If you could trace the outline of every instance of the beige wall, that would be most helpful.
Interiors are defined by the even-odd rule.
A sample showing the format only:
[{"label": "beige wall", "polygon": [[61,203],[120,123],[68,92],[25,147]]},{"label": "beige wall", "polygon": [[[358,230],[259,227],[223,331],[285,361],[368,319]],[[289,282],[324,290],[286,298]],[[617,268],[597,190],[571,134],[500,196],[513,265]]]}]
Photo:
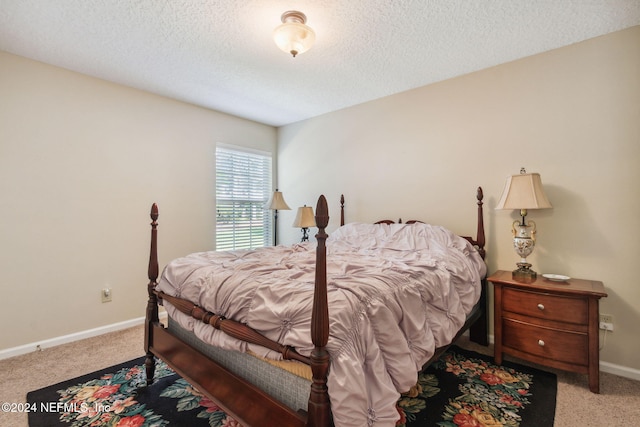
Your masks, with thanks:
[{"label": "beige wall", "polygon": [[[525,166],[529,172],[539,172],[554,209],[530,212],[529,218],[538,223],[538,246],[530,258],[537,272],[603,280],[609,296],[601,302],[601,312],[614,315],[615,331],[608,336],[600,360],[636,370],[640,369],[640,285],[637,272],[640,198],[640,26],[634,28],[336,112],[278,129],[279,186],[291,208],[313,203],[322,192],[331,202],[331,227],[337,226],[339,194],[345,193],[347,221],[370,221],[382,218],[415,218],[446,225],[460,233],[474,233],[476,187],[482,185],[485,195],[485,220],[488,233],[488,262],[490,270],[514,268],[517,258],[511,247],[510,223],[518,217],[515,212],[494,210],[507,176]],[[300,231],[291,227],[296,210],[281,212],[280,231],[281,243],[299,240]]]},{"label": "beige wall", "polygon": [[[215,160],[215,142],[238,144],[275,152],[277,132],[274,128],[153,95],[0,52],[0,263],[2,296],[0,350],[144,316],[150,220],[148,214],[152,201],[160,206],[160,263],[185,253],[214,248]],[[113,288],[113,302],[102,304],[99,291],[106,286]]]}]

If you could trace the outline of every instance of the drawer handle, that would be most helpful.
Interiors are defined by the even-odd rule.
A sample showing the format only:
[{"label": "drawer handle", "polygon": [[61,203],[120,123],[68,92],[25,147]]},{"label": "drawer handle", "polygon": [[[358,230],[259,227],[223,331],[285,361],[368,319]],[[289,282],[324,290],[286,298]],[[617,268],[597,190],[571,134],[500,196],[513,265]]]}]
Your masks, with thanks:
[{"label": "drawer handle", "polygon": [[545,306],[544,305],[540,303],[540,304],[537,305],[538,309],[543,310],[545,309]]},{"label": "drawer handle", "polygon": [[538,339],[538,345],[542,347],[546,346],[545,345],[545,342],[544,341],[540,339],[539,341]]}]

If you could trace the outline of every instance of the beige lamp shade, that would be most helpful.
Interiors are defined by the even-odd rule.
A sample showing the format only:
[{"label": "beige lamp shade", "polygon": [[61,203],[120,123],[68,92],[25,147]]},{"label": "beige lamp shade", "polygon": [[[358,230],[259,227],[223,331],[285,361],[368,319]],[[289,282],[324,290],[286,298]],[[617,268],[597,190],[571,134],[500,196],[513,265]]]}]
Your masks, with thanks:
[{"label": "beige lamp shade", "polygon": [[552,208],[543,188],[540,175],[537,173],[523,173],[508,177],[505,186],[502,196],[497,205],[496,209],[537,209]]},{"label": "beige lamp shade", "polygon": [[305,207],[299,207],[297,213],[296,217],[293,224],[293,227],[300,228],[307,228],[316,226],[314,215],[312,207],[303,206]]},{"label": "beige lamp shade", "polygon": [[272,210],[291,210],[284,200],[282,193],[276,189],[273,194],[270,201],[267,203],[266,208]]}]

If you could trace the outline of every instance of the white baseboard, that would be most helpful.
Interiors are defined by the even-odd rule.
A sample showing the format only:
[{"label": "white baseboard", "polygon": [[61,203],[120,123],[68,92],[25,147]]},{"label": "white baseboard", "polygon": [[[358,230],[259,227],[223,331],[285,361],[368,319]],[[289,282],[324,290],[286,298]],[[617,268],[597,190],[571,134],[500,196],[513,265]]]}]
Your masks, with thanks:
[{"label": "white baseboard", "polygon": [[611,363],[601,361],[599,365],[600,365],[600,371],[631,379],[640,381],[640,370]]},{"label": "white baseboard", "polygon": [[[21,355],[72,342],[105,334],[111,332],[117,331],[143,324],[145,319],[144,317],[137,318],[112,324],[75,333],[40,341],[27,344],[16,347],[0,350],[0,360]],[[166,318],[167,314],[164,311],[159,314],[161,320]]]}]

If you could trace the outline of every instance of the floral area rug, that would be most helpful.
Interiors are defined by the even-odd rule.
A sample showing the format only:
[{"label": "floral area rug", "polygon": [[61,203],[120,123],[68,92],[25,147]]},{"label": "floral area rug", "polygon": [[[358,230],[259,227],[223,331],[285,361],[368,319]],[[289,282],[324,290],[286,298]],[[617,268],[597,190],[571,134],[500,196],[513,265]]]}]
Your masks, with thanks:
[{"label": "floral area rug", "polygon": [[443,427],[552,427],[554,423],[557,388],[557,379],[555,374],[504,361],[502,365],[493,365],[491,357],[462,349],[454,346],[437,361],[420,373],[418,384],[408,393],[404,394],[398,402],[398,409],[401,415],[398,427],[436,426]]},{"label": "floral area rug", "polygon": [[[500,366],[493,365],[490,357],[454,347],[420,374],[418,384],[398,401],[398,410],[401,417],[397,427],[439,426],[444,427],[553,427],[557,382],[554,374],[506,362]],[[161,427],[166,426],[241,427],[239,423],[227,415],[214,403],[159,361],[156,368],[156,380],[152,386],[145,387],[144,359],[141,358],[29,393],[24,410],[29,411],[29,427],[67,426],[72,427]]]}]

